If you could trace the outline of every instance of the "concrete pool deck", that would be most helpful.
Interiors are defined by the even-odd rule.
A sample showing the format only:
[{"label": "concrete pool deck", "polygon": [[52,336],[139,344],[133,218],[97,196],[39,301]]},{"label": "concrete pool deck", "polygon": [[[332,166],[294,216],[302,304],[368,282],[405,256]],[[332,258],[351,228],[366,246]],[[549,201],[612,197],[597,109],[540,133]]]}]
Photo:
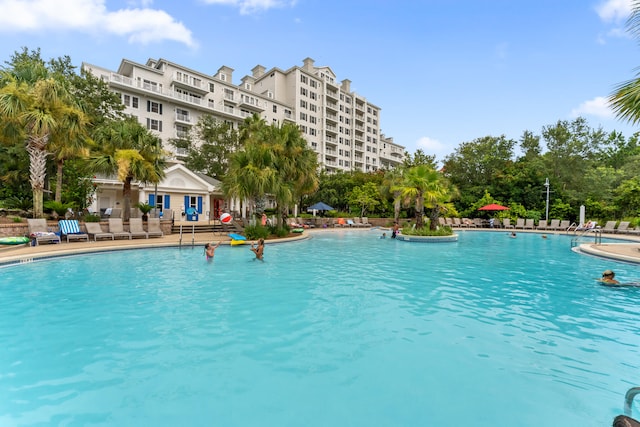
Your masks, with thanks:
[{"label": "concrete pool deck", "polygon": [[[45,243],[37,246],[23,245],[0,245],[0,266],[2,265],[31,262],[38,259],[74,255],[83,253],[145,248],[155,247],[202,246],[206,243],[219,241],[223,244],[230,244],[231,239],[226,235],[207,233],[197,233],[193,234],[184,234],[181,239],[179,234],[174,234],[146,239],[128,239],[89,241],[77,241],[68,243],[52,244]],[[624,239],[625,243],[605,243],[601,244],[583,243],[578,246],[580,252],[590,255],[629,263],[640,264],[640,236],[608,234],[602,236],[606,238]],[[302,234],[291,237],[266,241],[266,244],[281,243],[306,239],[316,233],[336,232],[346,230],[343,228],[329,228],[325,229],[308,229]],[[460,230],[456,229],[455,232],[473,232],[478,231],[507,232],[503,229],[478,229]],[[547,232],[543,233],[529,230],[517,230],[518,233],[534,233],[552,235],[565,233],[559,232]],[[349,231],[371,231],[371,228],[356,228]],[[250,246],[247,240],[246,248]]]}]

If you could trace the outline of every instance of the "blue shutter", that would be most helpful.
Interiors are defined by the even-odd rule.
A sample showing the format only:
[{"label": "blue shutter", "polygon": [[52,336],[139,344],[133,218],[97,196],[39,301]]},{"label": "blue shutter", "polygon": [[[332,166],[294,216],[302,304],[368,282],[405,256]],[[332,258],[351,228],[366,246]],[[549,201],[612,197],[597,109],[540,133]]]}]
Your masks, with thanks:
[{"label": "blue shutter", "polygon": [[189,207],[189,198],[190,200],[189,196],[184,196],[184,202],[185,212]]},{"label": "blue shutter", "polygon": [[204,212],[202,211],[203,205],[203,201],[202,196],[198,196],[197,201],[197,210],[199,214],[202,214]]},{"label": "blue shutter", "polygon": [[168,195],[164,195],[164,208],[169,209],[170,207],[170,196]]},{"label": "blue shutter", "polygon": [[155,206],[155,194],[150,194],[149,197],[149,205],[156,207]]}]

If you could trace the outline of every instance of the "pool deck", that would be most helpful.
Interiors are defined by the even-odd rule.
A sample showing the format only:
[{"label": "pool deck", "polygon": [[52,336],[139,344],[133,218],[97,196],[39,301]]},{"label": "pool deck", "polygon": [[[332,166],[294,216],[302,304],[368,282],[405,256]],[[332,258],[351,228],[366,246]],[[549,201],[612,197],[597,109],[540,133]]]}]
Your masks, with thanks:
[{"label": "pool deck", "polygon": [[[208,233],[198,233],[194,235],[188,234],[183,235],[180,242],[180,234],[175,234],[147,239],[141,238],[129,240],[125,239],[92,241],[76,241],[68,243],[54,244],[45,243],[37,246],[23,245],[0,245],[0,265],[31,262],[37,259],[73,255],[90,252],[98,252],[155,247],[202,246],[206,243],[219,241],[223,244],[230,244],[231,238],[225,235]],[[640,264],[640,236],[609,234],[604,234],[603,237],[608,238],[625,239],[626,243],[606,243],[602,244],[584,243],[579,245],[579,251],[586,254],[619,261]],[[345,230],[343,228],[313,229],[307,230],[302,234],[287,238],[265,241],[266,244],[281,243],[306,239],[316,233],[325,233]],[[534,233],[551,235],[565,233],[559,232],[539,232],[527,230],[517,230],[518,233]],[[490,231],[495,232],[506,232],[502,229],[493,230],[485,229],[477,230],[454,230],[458,232]],[[369,228],[357,228],[349,231],[369,231]],[[247,249],[252,241],[247,241]]]}]

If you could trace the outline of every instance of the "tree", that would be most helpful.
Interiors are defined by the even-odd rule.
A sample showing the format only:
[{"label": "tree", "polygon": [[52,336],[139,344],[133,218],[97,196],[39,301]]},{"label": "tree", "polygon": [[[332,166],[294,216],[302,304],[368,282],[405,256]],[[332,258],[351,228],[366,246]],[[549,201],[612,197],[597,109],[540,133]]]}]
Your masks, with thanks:
[{"label": "tree", "polygon": [[[171,141],[174,146],[181,148],[186,148],[188,153],[185,162],[185,166],[194,171],[206,174],[220,180],[226,175],[229,168],[229,160],[231,155],[238,149],[240,145],[238,132],[228,123],[219,121],[211,115],[206,115],[201,117],[189,136],[179,140],[175,140]],[[190,140],[193,135],[195,141]]]},{"label": "tree", "polygon": [[30,164],[30,181],[33,193],[34,217],[43,217],[43,196],[45,185],[47,158],[51,149],[63,138],[84,139],[86,118],[69,92],[62,78],[58,75],[49,72],[37,51],[28,54],[25,48],[21,54],[15,54],[11,63],[12,68],[3,70],[0,77],[0,114],[3,132],[7,138],[26,141],[26,149],[29,154]]},{"label": "tree", "polygon": [[369,182],[363,185],[353,188],[353,189],[349,197],[349,203],[360,207],[360,217],[366,216],[367,212],[374,209],[380,202],[379,200],[380,194],[376,185],[372,182]]},{"label": "tree", "polygon": [[126,222],[130,217],[131,200],[131,185],[134,180],[146,183],[157,183],[164,177],[164,158],[161,149],[161,141],[157,136],[153,135],[133,117],[105,123],[95,132],[95,139],[100,151],[91,158],[90,169],[95,172],[110,175],[116,175],[123,184],[123,218]]},{"label": "tree", "polygon": [[394,222],[398,224],[402,202],[400,186],[403,178],[404,168],[396,168],[391,170],[386,171],[384,175],[380,191],[382,194],[392,198],[394,210]]},{"label": "tree", "polygon": [[[447,200],[447,191],[441,180],[440,173],[426,165],[420,165],[409,168],[404,175],[404,179],[398,189],[405,204],[411,203],[415,203],[416,228],[420,228],[424,227],[423,212],[426,203],[430,207],[437,210],[440,204]],[[436,221],[431,221],[430,228],[435,231],[437,224],[437,212],[436,215]]]}]

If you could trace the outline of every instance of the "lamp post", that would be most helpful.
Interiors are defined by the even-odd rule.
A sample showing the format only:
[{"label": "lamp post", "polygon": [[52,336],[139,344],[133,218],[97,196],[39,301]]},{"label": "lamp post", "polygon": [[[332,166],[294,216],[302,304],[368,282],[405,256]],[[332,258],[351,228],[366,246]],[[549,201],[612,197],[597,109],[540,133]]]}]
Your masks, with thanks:
[{"label": "lamp post", "polygon": [[549,189],[550,185],[549,180],[550,179],[546,178],[544,185],[546,188],[546,204],[545,219],[548,223],[549,205]]}]

